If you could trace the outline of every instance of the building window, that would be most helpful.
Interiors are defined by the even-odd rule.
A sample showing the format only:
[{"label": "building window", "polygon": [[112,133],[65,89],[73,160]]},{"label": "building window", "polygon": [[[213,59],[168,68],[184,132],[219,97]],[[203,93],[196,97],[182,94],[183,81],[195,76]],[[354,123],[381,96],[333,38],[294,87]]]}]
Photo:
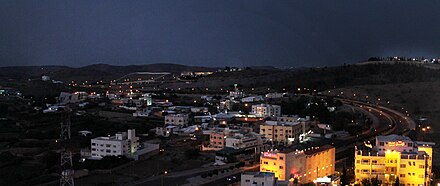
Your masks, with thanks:
[{"label": "building window", "polygon": [[379,144],[380,146],[384,146],[384,142],[380,142]]},{"label": "building window", "polygon": [[422,169],[426,167],[423,165],[419,165],[419,169],[420,168]]},{"label": "building window", "polygon": [[283,169],[283,166],[279,166],[279,169]]},{"label": "building window", "polygon": [[283,157],[279,157],[280,160],[283,160]]},{"label": "building window", "polygon": [[400,168],[406,168],[406,164],[402,164],[401,163]]},{"label": "building window", "polygon": [[405,174],[400,174],[400,177],[405,177]]},{"label": "building window", "polygon": [[366,159],[362,160],[362,164],[369,164],[369,160],[364,160]]}]

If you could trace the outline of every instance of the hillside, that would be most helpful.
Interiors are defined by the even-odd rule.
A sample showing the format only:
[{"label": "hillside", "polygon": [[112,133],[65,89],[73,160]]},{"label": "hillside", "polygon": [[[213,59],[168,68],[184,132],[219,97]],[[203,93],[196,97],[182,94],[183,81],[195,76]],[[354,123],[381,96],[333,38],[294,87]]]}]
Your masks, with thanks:
[{"label": "hillside", "polygon": [[427,68],[431,69],[435,69],[436,70],[440,69],[440,64],[436,63],[428,63],[420,61],[399,61],[389,60],[387,61],[365,61],[358,63],[354,64],[357,65],[363,65],[380,64],[405,64],[416,65]]},{"label": "hillside", "polygon": [[137,65],[123,66],[119,66],[103,64],[97,64],[76,68],[64,66],[22,66],[4,67],[0,67],[0,78],[5,79],[31,79],[40,78],[41,75],[49,75],[54,79],[68,82],[74,80],[76,81],[87,80],[95,81],[100,80],[108,81],[122,76],[129,73],[142,71],[155,72],[168,72],[177,74],[186,71],[212,71],[217,69],[205,67],[187,66],[183,65],[162,63],[160,64]]},{"label": "hillside", "polygon": [[347,87],[358,85],[374,85],[400,83],[421,82],[428,82],[440,80],[440,71],[409,64],[370,64],[368,65],[351,65],[335,67],[311,68],[292,70],[265,70],[249,69],[237,72],[225,72],[219,73],[200,79],[195,82],[189,83],[184,82],[165,85],[171,88],[182,88],[205,87],[213,89],[218,89],[231,86],[236,83],[241,87],[246,89],[257,88],[270,88],[280,90],[284,89],[294,91],[300,87],[302,88],[306,87],[312,90],[315,89],[318,91],[336,88]]},{"label": "hillside", "polygon": [[11,66],[9,67],[0,67],[0,79],[27,79],[46,74],[49,74],[53,72],[68,69],[71,67],[63,66]]}]

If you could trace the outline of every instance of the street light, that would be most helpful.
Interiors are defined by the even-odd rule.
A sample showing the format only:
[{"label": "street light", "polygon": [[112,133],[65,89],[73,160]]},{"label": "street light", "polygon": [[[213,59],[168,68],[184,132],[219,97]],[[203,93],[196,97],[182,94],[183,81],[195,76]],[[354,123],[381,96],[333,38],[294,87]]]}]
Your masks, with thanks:
[{"label": "street light", "polygon": [[169,172],[165,171],[164,172],[164,173],[161,178],[162,178],[161,181],[161,186],[165,185],[164,184],[164,176]]}]

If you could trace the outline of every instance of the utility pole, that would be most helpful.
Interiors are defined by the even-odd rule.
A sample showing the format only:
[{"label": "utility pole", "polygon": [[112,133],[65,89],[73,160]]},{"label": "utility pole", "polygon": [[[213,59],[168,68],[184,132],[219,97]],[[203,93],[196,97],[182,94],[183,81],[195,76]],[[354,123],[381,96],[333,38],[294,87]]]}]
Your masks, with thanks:
[{"label": "utility pole", "polygon": [[71,140],[70,125],[71,127],[70,118],[70,112],[69,108],[64,108],[66,109],[62,114],[62,118],[60,134],[60,138],[62,145],[61,157],[60,161],[61,171],[60,186],[74,186],[74,177],[73,179],[74,174],[72,158],[71,145]]}]

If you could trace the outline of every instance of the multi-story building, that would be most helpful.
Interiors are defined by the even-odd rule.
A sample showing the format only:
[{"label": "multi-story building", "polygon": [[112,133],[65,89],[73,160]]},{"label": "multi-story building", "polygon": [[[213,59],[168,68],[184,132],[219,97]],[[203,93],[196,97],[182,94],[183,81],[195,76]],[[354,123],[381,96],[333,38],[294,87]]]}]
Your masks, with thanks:
[{"label": "multi-story building", "polygon": [[226,144],[226,140],[227,136],[231,135],[233,133],[227,128],[226,128],[222,130],[217,130],[210,133],[210,147],[217,148],[224,148]]},{"label": "multi-story building", "polygon": [[164,117],[165,125],[169,125],[184,126],[188,125],[189,121],[189,115],[187,114],[169,114]]},{"label": "multi-story building", "polygon": [[139,138],[135,136],[135,129],[129,129],[128,132],[124,132],[118,133],[114,136],[106,137],[98,137],[91,140],[91,158],[96,159],[100,159],[106,156],[119,156],[123,155],[130,158],[138,150],[139,144],[138,140]]},{"label": "multi-story building", "polygon": [[178,129],[178,127],[177,126],[169,125],[170,126],[162,127],[156,127],[155,130],[155,134],[159,136],[165,137],[169,137],[173,135]]},{"label": "multi-story building", "polygon": [[229,97],[232,99],[238,98],[242,98],[244,96],[244,92],[239,90],[236,83],[235,85],[234,83],[234,91],[229,91]]},{"label": "multi-story building", "polygon": [[274,173],[266,172],[245,172],[241,174],[241,186],[276,186],[277,180]]},{"label": "multi-story building", "polygon": [[263,104],[258,104],[256,105],[252,105],[252,111],[251,113],[256,115],[260,117],[269,117],[280,116],[281,114],[281,106],[277,105]]},{"label": "multi-story building", "polygon": [[275,150],[261,153],[260,160],[260,172],[270,172],[274,173],[276,178],[281,181],[297,179],[299,183],[309,183],[314,181],[319,178],[334,174],[335,154],[335,148],[329,145],[325,145],[320,147],[312,147],[303,149]]},{"label": "multi-story building", "polygon": [[237,133],[232,136],[227,136],[225,140],[225,147],[228,147],[236,149],[242,149],[247,150],[256,148],[254,149],[258,152],[259,152],[263,150],[263,141],[260,135],[255,133],[251,133],[245,134]]},{"label": "multi-story building", "polygon": [[279,143],[288,145],[297,143],[303,140],[310,129],[310,125],[313,123],[309,120],[301,119],[292,119],[289,117],[280,117],[275,121],[267,121],[260,125],[260,134],[264,135],[264,137],[273,143]]},{"label": "multi-story building", "polygon": [[266,148],[264,141],[264,137],[263,139],[261,135],[253,132],[245,133],[232,132],[227,135],[224,135],[224,147],[216,152],[216,163],[233,162],[239,160],[243,160],[254,159],[258,157],[259,153],[265,150]]},{"label": "multi-story building", "polygon": [[425,185],[430,185],[432,176],[432,147],[436,143],[428,142],[423,142],[413,141],[408,137],[396,135],[390,135],[386,136],[378,136],[374,147],[362,149],[357,148],[355,151],[355,176],[358,183],[365,179],[377,178],[382,184],[389,185],[395,183],[398,177],[400,185],[416,186]]}]

